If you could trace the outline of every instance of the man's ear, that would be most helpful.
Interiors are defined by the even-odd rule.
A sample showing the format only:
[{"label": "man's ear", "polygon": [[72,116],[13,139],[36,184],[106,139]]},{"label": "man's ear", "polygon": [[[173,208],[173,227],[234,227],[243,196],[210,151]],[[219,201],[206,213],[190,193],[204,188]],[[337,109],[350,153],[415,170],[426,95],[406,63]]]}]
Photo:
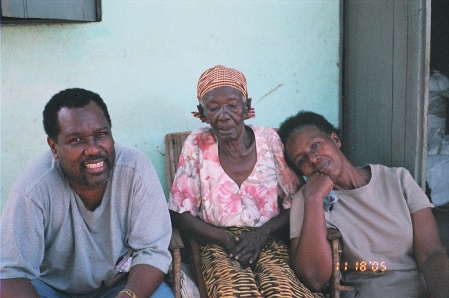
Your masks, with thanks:
[{"label": "man's ear", "polygon": [[54,158],[54,159],[58,159],[58,156],[56,146],[56,142],[52,139],[49,137],[47,137],[47,142],[49,146],[51,151]]},{"label": "man's ear", "polygon": [[204,112],[204,108],[203,106],[199,104],[198,106],[197,104],[197,108],[200,115],[200,119],[203,123],[206,122],[204,123],[209,123],[209,122],[206,117]]}]

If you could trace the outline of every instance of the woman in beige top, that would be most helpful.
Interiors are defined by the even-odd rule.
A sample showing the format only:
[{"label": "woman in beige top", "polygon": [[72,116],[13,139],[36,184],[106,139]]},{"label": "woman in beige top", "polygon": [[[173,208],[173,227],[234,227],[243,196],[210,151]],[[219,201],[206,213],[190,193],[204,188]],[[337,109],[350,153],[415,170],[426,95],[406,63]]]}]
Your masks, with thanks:
[{"label": "woman in beige top", "polygon": [[[306,184],[294,195],[290,215],[292,268],[305,285],[319,292],[329,281],[332,269],[331,248],[327,239],[327,227],[338,228],[342,235],[343,251],[340,266],[342,273],[342,282],[355,287],[361,297],[449,297],[449,263],[440,241],[435,222],[431,210],[433,206],[407,170],[403,168],[392,168],[380,165],[367,165],[361,168],[353,166],[340,149],[342,145],[338,130],[334,127],[322,116],[311,112],[301,112],[285,121],[280,127],[279,134],[285,146],[285,157],[288,164],[299,174],[306,178]],[[342,297],[354,297],[355,292],[343,292]],[[333,204],[329,204],[329,191],[333,198]]]}]

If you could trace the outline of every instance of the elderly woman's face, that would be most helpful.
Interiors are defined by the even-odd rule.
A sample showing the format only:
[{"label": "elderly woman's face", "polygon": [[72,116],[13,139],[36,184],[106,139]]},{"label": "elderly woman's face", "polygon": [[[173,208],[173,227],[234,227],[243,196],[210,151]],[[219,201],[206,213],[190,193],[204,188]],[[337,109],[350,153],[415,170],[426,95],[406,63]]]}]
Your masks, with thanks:
[{"label": "elderly woman's face", "polygon": [[330,136],[318,130],[315,126],[309,125],[294,130],[287,140],[285,147],[286,153],[288,157],[300,171],[305,176],[318,172],[332,177],[336,176],[340,170],[342,160],[341,158],[342,154],[340,150],[341,144],[340,140],[336,134],[332,133]]},{"label": "elderly woman's face", "polygon": [[228,137],[231,138],[238,136],[244,126],[244,121],[246,113],[249,108],[244,102],[242,92],[232,87],[225,86],[221,87],[218,87],[211,90],[206,93],[203,98],[204,115],[213,129],[218,138]]}]

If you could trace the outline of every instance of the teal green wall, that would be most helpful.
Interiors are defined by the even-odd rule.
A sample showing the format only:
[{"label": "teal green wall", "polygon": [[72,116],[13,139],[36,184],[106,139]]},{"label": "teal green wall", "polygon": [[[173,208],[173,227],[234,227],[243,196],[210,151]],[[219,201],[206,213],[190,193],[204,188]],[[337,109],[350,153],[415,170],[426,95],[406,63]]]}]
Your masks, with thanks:
[{"label": "teal green wall", "polygon": [[276,127],[288,116],[300,109],[309,109],[322,113],[337,125],[340,114],[339,79],[340,0],[256,1],[154,1],[102,0],[103,20],[97,23],[73,24],[1,25],[1,206],[3,206],[12,185],[23,169],[41,153],[48,149],[42,125],[42,109],[53,94],[65,88],[80,87],[99,93],[109,106],[115,141],[142,150],[152,161],[165,188],[165,162],[163,136],[169,132],[190,130],[203,124],[189,114],[196,109],[196,85],[199,75],[210,66],[220,64],[241,70],[247,76],[249,93],[256,111],[256,117],[247,123]]}]

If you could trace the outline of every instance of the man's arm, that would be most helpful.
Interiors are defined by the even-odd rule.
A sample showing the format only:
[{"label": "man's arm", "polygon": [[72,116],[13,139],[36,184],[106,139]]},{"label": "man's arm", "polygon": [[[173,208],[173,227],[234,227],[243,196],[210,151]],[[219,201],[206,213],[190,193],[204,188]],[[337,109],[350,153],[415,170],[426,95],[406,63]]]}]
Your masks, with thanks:
[{"label": "man's arm", "polygon": [[39,298],[39,296],[35,289],[29,280],[25,278],[14,278],[10,279],[0,279],[0,292],[1,298],[9,298],[13,297],[18,298],[32,298],[34,297]]},{"label": "man's arm", "polygon": [[[143,264],[139,264],[132,267],[130,271],[127,284],[124,289],[128,289],[132,291],[137,297],[150,297],[157,289],[160,285],[164,278],[165,273],[158,269],[150,265]],[[118,294],[117,298],[129,298],[128,294],[122,292]]]}]

